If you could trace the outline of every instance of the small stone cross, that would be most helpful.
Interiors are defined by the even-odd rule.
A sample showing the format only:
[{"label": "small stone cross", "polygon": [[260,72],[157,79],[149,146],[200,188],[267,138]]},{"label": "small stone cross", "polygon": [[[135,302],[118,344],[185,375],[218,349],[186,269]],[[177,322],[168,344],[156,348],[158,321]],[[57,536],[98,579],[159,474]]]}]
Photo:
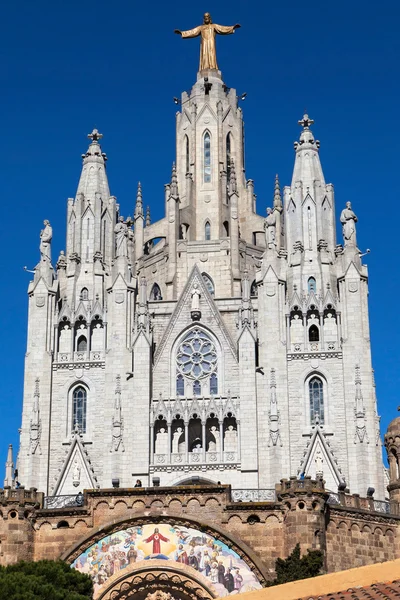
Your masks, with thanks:
[{"label": "small stone cross", "polygon": [[96,142],[102,138],[103,136],[103,134],[99,133],[100,132],[96,129],[93,129],[92,133],[88,134],[88,136],[87,137],[93,141],[91,142]]},{"label": "small stone cross", "polygon": [[310,125],[314,124],[314,120],[310,119],[308,115],[309,114],[304,114],[303,119],[298,121],[298,124],[302,126],[305,129],[309,129]]}]

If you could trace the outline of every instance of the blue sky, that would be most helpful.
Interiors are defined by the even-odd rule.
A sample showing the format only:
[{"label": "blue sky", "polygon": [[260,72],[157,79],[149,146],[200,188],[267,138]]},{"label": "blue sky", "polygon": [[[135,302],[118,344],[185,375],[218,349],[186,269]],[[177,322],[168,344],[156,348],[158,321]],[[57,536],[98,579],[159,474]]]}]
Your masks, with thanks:
[{"label": "blue sky", "polygon": [[400,291],[398,257],[399,192],[397,183],[398,165],[400,67],[399,6],[397,2],[296,2],[211,1],[186,3],[109,1],[85,2],[74,0],[64,3],[45,0],[3,4],[0,43],[1,110],[0,165],[3,214],[0,235],[2,266],[1,320],[2,420],[0,439],[0,470],[10,441],[17,448],[21,416],[29,275],[23,271],[24,264],[32,269],[39,259],[38,244],[43,218],[50,219],[54,231],[53,256],[57,257],[65,242],[66,198],[75,194],[81,166],[81,154],[87,150],[86,134],[96,127],[104,134],[102,146],[108,157],[108,174],[112,193],[118,197],[124,215],[132,214],[137,182],[142,181],[144,202],[151,206],[153,220],[163,215],[163,184],[169,180],[175,145],[175,106],[172,99],[194,83],[198,64],[199,40],[181,40],[172,30],[187,29],[199,24],[206,9],[219,24],[242,23],[235,35],[218,39],[218,59],[226,84],[248,94],[243,106],[246,129],[246,174],[255,180],[260,215],[271,202],[275,172],[279,173],[282,185],[290,184],[294,158],[293,142],[299,135],[298,121],[306,109],[315,121],[313,132],[321,142],[321,158],[326,180],[335,184],[337,213],[349,199],[359,219],[358,242],[361,249],[372,248],[369,256],[371,335],[382,430],[397,413],[400,348],[398,338],[400,313],[394,301]]}]

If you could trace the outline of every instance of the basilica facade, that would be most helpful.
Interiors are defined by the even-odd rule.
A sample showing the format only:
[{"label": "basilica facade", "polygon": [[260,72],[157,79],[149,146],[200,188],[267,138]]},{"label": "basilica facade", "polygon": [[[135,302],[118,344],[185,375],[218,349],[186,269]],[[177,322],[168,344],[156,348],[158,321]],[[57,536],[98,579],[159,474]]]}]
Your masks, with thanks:
[{"label": "basilica facade", "polygon": [[227,88],[217,67],[200,70],[190,93],[182,92],[176,119],[176,154],[169,183],[164,188],[165,217],[151,224],[145,189],[139,184],[132,219],[121,216],[131,210],[124,201],[124,210],[110,190],[100,132],[92,131],[75,196],[67,200],[67,233],[65,249],[58,258],[51,255],[53,231],[47,220],[40,238],[40,258],[28,290],[29,312],[21,441],[18,462],[18,479],[26,488],[35,487],[49,497],[70,496],[86,489],[143,486],[174,486],[192,482],[230,484],[238,497],[247,489],[259,500],[273,499],[275,483],[287,476],[321,478],[334,493],[339,487],[364,496],[373,487],[377,498],[385,499],[385,477],[371,357],[368,306],[368,270],[362,262],[356,239],[357,216],[347,198],[340,199],[340,235],[338,240],[333,185],[325,181],[311,119],[306,114],[300,121],[300,136],[295,146],[292,182],[281,189],[278,177],[271,184],[271,205],[257,207],[254,184],[245,171],[243,114],[235,88]]}]

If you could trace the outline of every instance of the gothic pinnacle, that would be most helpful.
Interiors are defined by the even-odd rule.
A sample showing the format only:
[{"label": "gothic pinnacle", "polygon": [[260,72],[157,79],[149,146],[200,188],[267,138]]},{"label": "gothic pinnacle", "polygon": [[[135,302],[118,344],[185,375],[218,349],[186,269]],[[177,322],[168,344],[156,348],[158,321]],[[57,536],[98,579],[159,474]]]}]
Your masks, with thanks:
[{"label": "gothic pinnacle", "polygon": [[137,218],[141,216],[143,217],[143,210],[142,191],[141,184],[142,183],[138,182],[137,194],[136,199],[136,203],[134,217]]},{"label": "gothic pinnacle", "polygon": [[171,197],[178,198],[178,190],[177,177],[175,161],[174,163],[173,161],[171,178],[170,189],[170,193]]},{"label": "gothic pinnacle", "polygon": [[231,159],[230,173],[229,182],[229,193],[232,194],[237,193],[237,182],[235,168],[234,161],[235,160]]},{"label": "gothic pinnacle", "polygon": [[282,207],[282,200],[280,188],[279,177],[276,173],[275,180],[274,194],[273,205],[274,209],[281,209]]}]

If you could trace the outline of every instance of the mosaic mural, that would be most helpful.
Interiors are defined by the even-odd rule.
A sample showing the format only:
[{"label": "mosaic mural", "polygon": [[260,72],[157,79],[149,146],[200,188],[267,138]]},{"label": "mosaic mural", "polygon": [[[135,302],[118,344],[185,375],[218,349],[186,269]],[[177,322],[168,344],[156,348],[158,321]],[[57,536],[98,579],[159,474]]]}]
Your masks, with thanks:
[{"label": "mosaic mural", "polygon": [[142,560],[161,559],[178,562],[190,566],[207,578],[213,585],[220,597],[258,589],[262,587],[251,570],[238,554],[221,541],[197,530],[167,523],[130,527],[105,537],[91,546],[73,562],[72,567],[91,576],[96,590],[103,586],[111,576]]}]

